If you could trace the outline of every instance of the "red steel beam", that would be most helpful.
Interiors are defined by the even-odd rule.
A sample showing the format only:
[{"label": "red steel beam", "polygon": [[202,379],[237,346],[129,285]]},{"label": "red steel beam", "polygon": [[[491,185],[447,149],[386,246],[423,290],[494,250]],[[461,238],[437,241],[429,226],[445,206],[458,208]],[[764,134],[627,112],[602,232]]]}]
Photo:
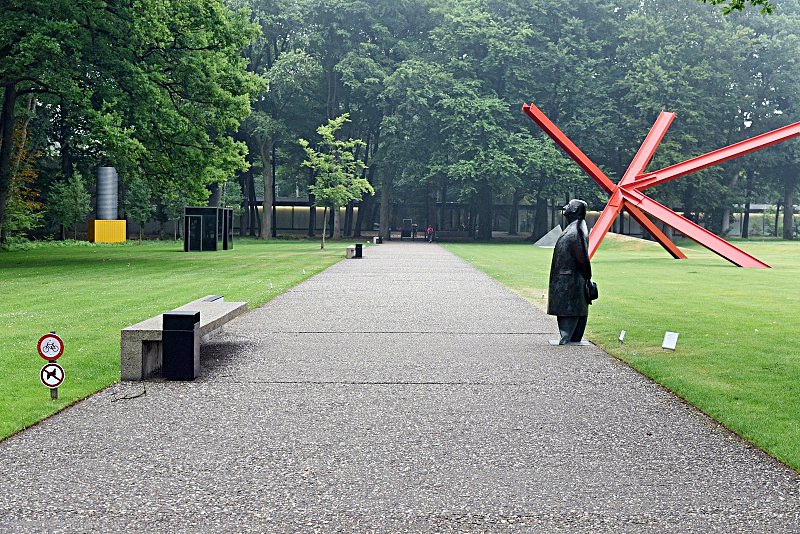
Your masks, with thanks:
[{"label": "red steel beam", "polygon": [[637,153],[617,186],[622,187],[634,181],[645,169],[650,162],[668,129],[675,117],[674,113],[662,111],[637,152]]},{"label": "red steel beam", "polygon": [[800,121],[728,146],[645,175],[638,177],[635,183],[636,189],[643,190],[675,179],[747,154],[782,142],[800,136]]},{"label": "red steel beam", "polygon": [[623,206],[637,222],[641,226],[671,255],[676,259],[686,259],[686,255],[640,210],[630,203],[626,201]]},{"label": "red steel beam", "polygon": [[[617,187],[622,188],[635,181],[637,176],[647,167],[675,117],[674,113],[662,111],[640,147]],[[676,259],[686,259],[685,254],[643,213],[632,204],[623,200],[616,212],[618,217],[624,207],[637,222],[644,229]],[[599,246],[611,225],[603,231],[599,228],[594,240],[590,239],[589,254],[591,258]]]},{"label": "red steel beam", "polygon": [[[614,210],[618,216],[623,209],[627,210],[632,218],[643,228],[671,255],[676,259],[686,259],[686,255],[640,210],[637,207],[623,199],[620,209]],[[592,258],[602,242],[610,226],[608,226],[605,232],[600,232],[600,227],[596,222],[590,231],[588,252],[590,258]],[[609,208],[608,204],[601,214],[601,218]],[[611,218],[611,223],[613,224],[614,218]]]},{"label": "red steel beam", "polygon": [[624,191],[622,193],[626,200],[636,205],[686,236],[720,256],[740,267],[757,268],[769,268],[769,266],[700,226],[679,215],[666,207],[639,192]]},{"label": "red steel beam", "polygon": [[600,187],[610,194],[616,189],[616,185],[573,143],[540,109],[533,104],[524,104],[522,110],[526,114],[592,178],[597,182]]},{"label": "red steel beam", "polygon": [[623,207],[623,195],[618,187],[612,194],[608,202],[590,231],[588,253],[591,259]]}]

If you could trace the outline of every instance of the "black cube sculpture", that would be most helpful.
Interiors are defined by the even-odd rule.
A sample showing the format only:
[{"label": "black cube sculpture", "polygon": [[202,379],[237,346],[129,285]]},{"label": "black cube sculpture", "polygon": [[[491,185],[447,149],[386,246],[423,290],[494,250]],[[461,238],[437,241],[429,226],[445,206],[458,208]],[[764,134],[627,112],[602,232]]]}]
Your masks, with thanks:
[{"label": "black cube sculpture", "polygon": [[233,248],[233,210],[229,208],[207,207],[186,207],[184,211],[184,252],[205,251],[228,250]]}]

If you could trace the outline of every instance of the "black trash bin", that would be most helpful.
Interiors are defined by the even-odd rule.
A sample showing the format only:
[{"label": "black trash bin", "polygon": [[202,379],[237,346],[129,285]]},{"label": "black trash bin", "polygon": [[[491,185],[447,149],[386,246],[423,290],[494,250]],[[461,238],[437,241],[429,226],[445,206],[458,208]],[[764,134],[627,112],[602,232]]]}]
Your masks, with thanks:
[{"label": "black trash bin", "polygon": [[354,258],[362,258],[363,256],[363,244],[359,243],[355,243],[355,251]]},{"label": "black trash bin", "polygon": [[172,311],[163,314],[162,355],[162,377],[171,380],[192,380],[199,376],[200,367],[199,348],[199,331],[200,311]]}]

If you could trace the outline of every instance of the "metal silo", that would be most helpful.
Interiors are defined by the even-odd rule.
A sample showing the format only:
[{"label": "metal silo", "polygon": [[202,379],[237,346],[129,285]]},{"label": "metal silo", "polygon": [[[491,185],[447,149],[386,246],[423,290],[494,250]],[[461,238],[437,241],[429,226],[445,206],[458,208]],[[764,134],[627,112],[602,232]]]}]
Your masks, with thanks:
[{"label": "metal silo", "polygon": [[118,216],[118,175],[115,167],[99,167],[97,171],[97,220],[116,220]]}]

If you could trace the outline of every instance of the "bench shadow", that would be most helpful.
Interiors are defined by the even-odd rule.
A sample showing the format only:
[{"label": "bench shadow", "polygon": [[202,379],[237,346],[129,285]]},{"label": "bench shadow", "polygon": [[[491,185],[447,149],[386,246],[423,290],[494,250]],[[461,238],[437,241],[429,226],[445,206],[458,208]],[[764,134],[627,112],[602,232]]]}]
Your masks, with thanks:
[{"label": "bench shadow", "polygon": [[248,344],[243,342],[222,341],[211,341],[201,344],[200,356],[201,374],[211,374],[226,367],[245,356]]}]

